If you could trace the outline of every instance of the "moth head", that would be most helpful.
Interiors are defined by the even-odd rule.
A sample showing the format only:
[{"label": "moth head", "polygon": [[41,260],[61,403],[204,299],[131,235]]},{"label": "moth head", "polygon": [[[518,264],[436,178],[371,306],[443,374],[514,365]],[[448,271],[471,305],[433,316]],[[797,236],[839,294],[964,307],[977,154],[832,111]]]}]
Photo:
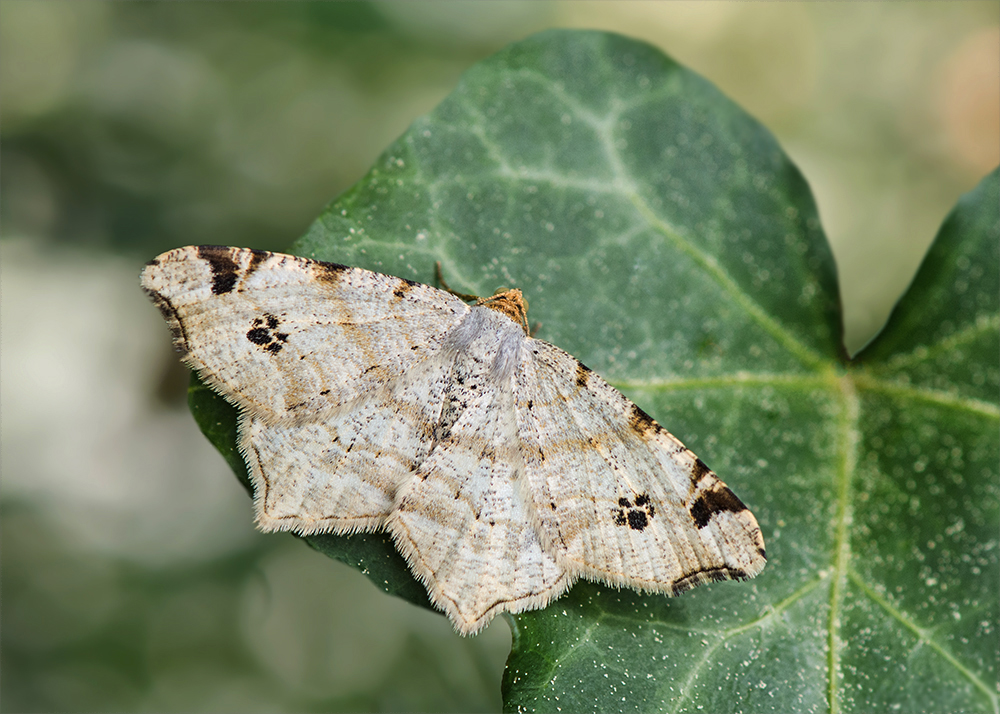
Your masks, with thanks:
[{"label": "moth head", "polygon": [[476,304],[490,308],[505,315],[522,327],[526,335],[530,335],[526,314],[528,305],[520,289],[508,289],[500,288],[492,296],[478,299]]}]

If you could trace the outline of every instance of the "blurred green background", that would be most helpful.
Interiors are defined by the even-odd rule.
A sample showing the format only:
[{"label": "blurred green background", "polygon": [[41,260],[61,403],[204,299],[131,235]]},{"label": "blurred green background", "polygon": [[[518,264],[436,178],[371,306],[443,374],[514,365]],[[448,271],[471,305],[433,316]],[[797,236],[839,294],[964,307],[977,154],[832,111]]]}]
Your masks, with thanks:
[{"label": "blurred green background", "polygon": [[164,249],[198,242],[282,249],[301,234],[326,203],[361,177],[386,145],[451,91],[463,69],[512,41],[553,26],[609,29],[647,40],[706,77],[771,128],[812,185],[841,273],[848,344],[855,351],[879,328],[956,198],[1000,162],[1000,2],[889,4],[578,2],[111,3],[4,0],[0,4],[0,219],[2,498],[1,710],[6,711],[486,711],[500,709],[499,681],[511,636],[502,618],[477,638],[459,639],[444,618],[382,594],[363,576],[308,549],[289,535],[256,534],[246,493],[200,434],[184,406],[186,375],[170,348],[168,332],[137,286],[140,265]]}]

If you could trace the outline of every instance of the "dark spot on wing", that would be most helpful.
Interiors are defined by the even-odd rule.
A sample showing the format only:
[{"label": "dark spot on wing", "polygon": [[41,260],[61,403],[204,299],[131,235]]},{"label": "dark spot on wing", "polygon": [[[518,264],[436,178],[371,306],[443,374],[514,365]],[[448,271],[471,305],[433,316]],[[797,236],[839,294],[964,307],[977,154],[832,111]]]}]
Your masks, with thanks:
[{"label": "dark spot on wing", "polygon": [[266,312],[263,316],[255,318],[246,336],[250,342],[273,354],[280,352],[289,337],[288,333],[279,332],[277,329],[280,323],[277,317]]},{"label": "dark spot on wing", "polygon": [[647,526],[654,515],[655,511],[648,493],[643,493],[635,497],[634,502],[625,497],[619,497],[618,502],[618,508],[612,508],[614,524],[621,526],[626,526],[637,531],[641,531]]},{"label": "dark spot on wing", "polygon": [[715,514],[727,511],[737,513],[747,510],[746,506],[740,501],[730,489],[718,481],[711,489],[706,491],[691,505],[689,512],[699,529],[704,528]]},{"label": "dark spot on wing", "polygon": [[656,422],[644,411],[639,407],[633,403],[631,413],[629,417],[629,426],[640,435],[644,435],[657,427]]},{"label": "dark spot on wing", "polygon": [[232,249],[220,246],[198,246],[197,251],[199,257],[209,263],[212,274],[212,294],[219,295],[232,291],[237,281],[239,267],[232,257]]},{"label": "dark spot on wing", "polygon": [[591,370],[580,362],[577,362],[576,385],[581,388],[586,386],[589,380]]},{"label": "dark spot on wing", "polygon": [[550,506],[551,510],[555,511],[557,508],[556,504],[554,502],[550,502]]},{"label": "dark spot on wing", "polygon": [[638,510],[630,510],[627,517],[629,526],[631,529],[640,531],[644,529],[648,523],[647,515],[644,511]]}]

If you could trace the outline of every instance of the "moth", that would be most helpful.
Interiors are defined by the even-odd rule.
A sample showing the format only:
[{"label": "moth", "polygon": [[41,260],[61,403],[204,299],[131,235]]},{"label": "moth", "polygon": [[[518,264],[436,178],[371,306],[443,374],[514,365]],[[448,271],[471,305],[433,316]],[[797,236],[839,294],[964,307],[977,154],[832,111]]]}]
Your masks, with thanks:
[{"label": "moth", "polygon": [[452,292],[366,270],[263,251],[215,246],[190,246],[164,253],[145,266],[140,282],[167,321],[183,360],[240,412],[239,445],[252,479],[257,527],[264,531],[292,531],[302,534],[387,531],[432,600],[463,635],[477,632],[497,614],[544,607],[580,578],[674,596],[704,582],[755,577],[765,565],[764,543],[757,521],[740,499],[696,456],[640,408],[568,353],[529,334],[524,297],[515,289],[469,303]]}]

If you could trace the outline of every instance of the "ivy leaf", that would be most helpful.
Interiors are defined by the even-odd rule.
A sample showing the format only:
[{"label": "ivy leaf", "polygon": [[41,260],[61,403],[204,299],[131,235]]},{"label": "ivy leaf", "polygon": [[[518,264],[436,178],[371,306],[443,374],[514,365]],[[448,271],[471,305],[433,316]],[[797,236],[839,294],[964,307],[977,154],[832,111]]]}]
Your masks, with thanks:
[{"label": "ivy leaf", "polygon": [[[753,582],[705,585],[675,599],[581,582],[544,610],[509,616],[514,642],[502,686],[508,710],[643,711],[997,710],[998,462],[1000,371],[998,173],[993,173],[956,208],[885,330],[851,365],[843,353],[835,267],[807,185],[767,131],[705,81],[646,44],[603,32],[549,31],[515,44],[468,70],[457,89],[386,151],[368,175],[326,209],[294,252],[432,283],[435,260],[454,289],[487,296],[500,286],[519,286],[530,300],[529,320],[542,322],[537,336],[562,347],[605,376],[703,458],[755,512],[767,542],[769,565]],[[382,589],[424,604],[428,601],[385,535],[307,538],[324,553],[362,568]],[[233,461],[233,414],[221,400],[196,386],[191,398],[203,427]]]}]

